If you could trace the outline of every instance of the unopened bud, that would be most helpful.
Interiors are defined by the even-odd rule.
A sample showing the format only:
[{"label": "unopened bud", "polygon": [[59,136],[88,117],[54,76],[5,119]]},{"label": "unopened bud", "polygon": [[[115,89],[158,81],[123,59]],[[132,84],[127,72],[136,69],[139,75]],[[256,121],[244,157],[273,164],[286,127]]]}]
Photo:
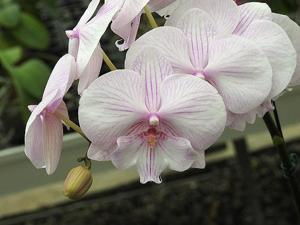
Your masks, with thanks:
[{"label": "unopened bud", "polygon": [[80,198],[88,191],[92,184],[93,179],[91,173],[90,169],[84,166],[79,166],[70,170],[64,183],[64,195],[71,199],[78,199]]}]

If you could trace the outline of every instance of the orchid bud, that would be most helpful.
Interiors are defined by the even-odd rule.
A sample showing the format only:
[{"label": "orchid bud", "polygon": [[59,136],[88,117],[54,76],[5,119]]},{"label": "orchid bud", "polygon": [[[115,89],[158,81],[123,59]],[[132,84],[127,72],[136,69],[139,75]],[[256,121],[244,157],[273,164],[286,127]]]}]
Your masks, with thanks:
[{"label": "orchid bud", "polygon": [[88,191],[92,184],[93,179],[91,173],[90,169],[84,166],[78,166],[70,170],[64,183],[64,195],[71,199],[78,199],[80,198]]}]

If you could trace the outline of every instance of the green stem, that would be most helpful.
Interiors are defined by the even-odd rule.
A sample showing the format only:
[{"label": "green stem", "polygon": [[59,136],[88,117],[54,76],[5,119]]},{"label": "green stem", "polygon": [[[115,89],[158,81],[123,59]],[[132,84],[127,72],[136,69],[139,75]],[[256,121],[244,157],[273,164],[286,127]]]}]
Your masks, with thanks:
[{"label": "green stem", "polygon": [[146,15],[146,16],[151,27],[152,28],[157,28],[158,26],[156,22],[154,17],[153,16],[151,11],[147,5],[144,7],[144,11]]},{"label": "green stem", "polygon": [[288,180],[289,186],[293,195],[293,199],[296,207],[297,208],[298,216],[300,215],[300,194],[297,181],[295,176],[294,174],[296,167],[295,162],[294,164],[291,160],[291,156],[288,152],[285,141],[281,133],[275,123],[270,113],[268,111],[263,118],[263,119],[268,129],[272,139],[275,147],[277,149],[282,162],[282,166],[285,177]]}]

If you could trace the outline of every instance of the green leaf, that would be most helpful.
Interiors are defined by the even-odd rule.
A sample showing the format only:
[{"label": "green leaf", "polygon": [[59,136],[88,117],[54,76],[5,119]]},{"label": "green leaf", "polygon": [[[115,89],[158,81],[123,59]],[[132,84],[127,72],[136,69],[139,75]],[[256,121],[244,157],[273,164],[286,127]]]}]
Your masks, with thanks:
[{"label": "green leaf", "polygon": [[29,94],[34,97],[38,99],[42,97],[43,92],[48,79],[51,72],[51,69],[42,61],[38,59],[31,59],[17,67],[15,67],[11,70],[11,74],[13,75],[20,85],[21,88]]},{"label": "green leaf", "polygon": [[4,49],[0,50],[0,60],[3,66],[6,67],[7,67],[6,64],[12,65],[19,61],[21,59],[22,55],[22,48],[18,46],[15,47],[7,49]]},{"label": "green leaf", "polygon": [[2,26],[6,28],[10,28],[14,27],[18,24],[20,17],[20,9],[19,5],[15,4],[8,4],[8,5],[0,9],[0,26]]},{"label": "green leaf", "polygon": [[29,14],[25,13],[21,13],[21,20],[19,24],[14,28],[16,29],[11,30],[12,35],[19,41],[26,46],[30,48],[36,49],[43,50],[47,48],[49,44],[49,34],[45,26],[37,19]]}]

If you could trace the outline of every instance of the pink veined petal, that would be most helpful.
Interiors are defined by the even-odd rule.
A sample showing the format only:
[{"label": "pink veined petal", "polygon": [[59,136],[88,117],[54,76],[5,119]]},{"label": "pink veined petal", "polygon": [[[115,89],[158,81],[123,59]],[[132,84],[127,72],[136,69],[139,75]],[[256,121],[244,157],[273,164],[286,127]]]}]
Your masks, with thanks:
[{"label": "pink veined petal", "polygon": [[151,0],[148,5],[151,10],[154,11],[158,11],[168,6],[172,3],[176,1],[174,0]]},{"label": "pink veined petal", "polygon": [[271,91],[269,95],[270,99],[275,97],[281,93],[288,85],[294,73],[296,66],[296,58],[297,56],[294,48],[291,42],[285,32],[280,27],[280,26],[270,21],[264,20],[255,21],[249,25],[248,30],[247,28],[243,34],[243,36],[255,42],[256,45],[264,52],[268,59],[272,67],[273,75],[273,82]]},{"label": "pink veined petal", "polygon": [[172,14],[177,8],[180,4],[179,4],[180,2],[181,1],[177,0],[175,1],[164,8],[161,9],[156,11],[155,8],[151,8],[151,4],[149,5],[151,9],[157,13],[161,16],[164,16],[165,18],[169,18],[170,14],[171,16]]},{"label": "pink veined petal", "polygon": [[300,85],[300,38],[300,27],[292,20],[288,17],[289,16],[273,13],[272,14],[272,21],[278,24],[287,34],[296,50],[297,54],[297,66],[294,74],[290,83],[290,86],[293,86]]},{"label": "pink veined petal", "polygon": [[177,22],[179,21],[186,11],[193,8],[197,8],[202,10],[209,14],[209,15],[216,25],[217,32],[220,34],[231,34],[234,30],[238,24],[240,15],[238,7],[233,0],[182,0],[176,10],[172,13],[170,17],[165,24],[168,26],[176,26]]},{"label": "pink veined petal", "polygon": [[79,39],[77,38],[71,38],[70,40],[69,38],[68,49],[68,53],[74,57],[76,59],[78,53],[79,45]]},{"label": "pink veined petal", "polygon": [[46,111],[53,113],[57,108],[60,104],[62,100],[62,98],[59,90],[55,90],[52,92],[48,94],[50,95],[45,96],[39,104],[35,106],[33,110],[32,109],[32,114],[36,115],[40,115],[46,108],[48,110]]},{"label": "pink veined petal", "polygon": [[82,25],[86,24],[91,18],[95,12],[100,2],[100,0],[93,0],[89,3],[88,7],[80,19],[76,27],[80,27]]},{"label": "pink veined petal", "polygon": [[136,72],[129,70],[117,70],[101,76],[97,79],[84,91],[80,101],[79,110],[79,120],[82,129],[92,143],[104,151],[114,151],[115,149],[118,137],[126,135],[131,126],[132,126],[145,118],[148,112],[144,102],[145,92],[141,77]]},{"label": "pink veined petal", "polygon": [[112,30],[114,30],[127,25],[131,23],[143,10],[143,8],[147,5],[150,0],[125,0],[123,5],[122,7],[116,16],[113,20],[112,25]]},{"label": "pink veined petal", "polygon": [[44,158],[46,168],[46,172],[50,175],[51,174],[56,170],[60,157],[62,147],[63,139],[63,127],[61,121],[51,114],[46,114],[43,118],[42,127],[43,143],[42,147]]},{"label": "pink veined petal", "polygon": [[160,175],[165,169],[168,165],[165,159],[162,151],[158,149],[153,150],[153,149],[148,148],[146,144],[145,143],[145,147],[141,148],[139,154],[136,165],[137,167],[138,172],[140,176],[140,181],[143,185],[144,184],[151,181],[159,184],[160,183],[162,182]]},{"label": "pink veined petal", "polygon": [[223,101],[216,89],[207,82],[197,77],[184,74],[182,75],[171,75],[164,80],[161,87],[161,107],[158,113],[160,119],[174,131],[170,134],[168,134],[185,138],[190,141],[195,151],[200,152],[206,149],[216,141],[222,133],[224,129],[226,121],[226,113]]},{"label": "pink veined petal", "polygon": [[[131,22],[126,25],[122,26],[114,25],[113,24],[115,24],[113,21],[112,25],[111,29],[112,27],[113,32],[120,36],[123,40],[119,40],[116,43],[116,45],[119,49],[119,51],[123,51],[129,48],[135,40],[136,38],[139,26],[140,25],[141,13],[139,13]],[[123,41],[123,43],[119,43],[120,41],[122,42]]]},{"label": "pink veined petal", "polygon": [[93,54],[91,57],[89,62],[87,66],[84,70],[82,74],[80,74],[79,82],[78,87],[78,92],[80,96],[87,87],[96,79],[98,78],[102,66],[103,58],[102,51],[100,45],[98,44],[96,49],[95,49]]},{"label": "pink veined petal", "polygon": [[204,169],[206,167],[205,156],[205,151],[198,151],[196,156],[195,161],[192,165],[192,168]]},{"label": "pink veined petal", "polygon": [[227,109],[231,112],[241,114],[246,113],[260,105],[267,97],[270,92],[272,83],[272,69],[268,60],[261,50],[256,47],[252,42],[240,37],[232,36],[227,38],[216,40],[211,44],[211,47],[208,66],[204,69],[205,78],[216,87],[223,98]]},{"label": "pink veined petal", "polygon": [[179,21],[177,21],[176,27],[180,28],[185,34],[188,40],[189,54],[194,67],[197,71],[201,70],[207,65],[208,61],[209,43],[216,34],[216,27],[214,23],[206,12],[199,9],[195,8],[189,10],[181,17]]},{"label": "pink veined petal", "polygon": [[252,124],[255,122],[257,114],[257,109],[255,109],[248,112],[249,113],[241,114],[236,114],[229,112],[226,114],[228,115],[227,120],[227,126],[238,131],[244,131],[247,123]]},{"label": "pink veined petal", "polygon": [[87,65],[103,34],[106,30],[108,26],[112,19],[123,4],[123,0],[112,0],[106,2],[100,9],[95,17],[91,20],[84,26],[81,27],[79,31],[79,48],[77,58],[77,63],[79,75],[83,72]]},{"label": "pink veined petal", "polygon": [[194,69],[189,57],[188,44],[187,39],[184,34],[180,29],[173,27],[159,27],[148,32],[142,36],[132,44],[131,48],[128,51],[126,55],[125,66],[127,68],[131,68],[138,55],[142,52],[145,47],[149,47],[155,49],[159,52],[163,54],[172,64],[173,68],[177,68],[181,70],[193,71]]},{"label": "pink veined petal", "polygon": [[51,94],[51,92],[58,90],[59,95],[57,95],[57,98],[62,98],[71,86],[75,78],[76,74],[76,66],[74,57],[69,54],[67,54],[60,58],[60,59],[55,66],[50,76],[43,94],[43,99],[47,97],[47,96]]},{"label": "pink veined petal", "polygon": [[195,160],[197,155],[198,155],[194,150],[189,140],[185,139],[186,138],[169,136],[164,139],[165,140],[159,140],[157,148],[154,149],[154,151],[160,151],[162,152],[162,156],[169,167],[170,169],[181,172],[186,170],[189,169]]},{"label": "pink veined petal", "polygon": [[97,161],[110,161],[112,153],[116,150],[117,146],[117,144],[111,144],[110,147],[106,148],[103,147],[103,146],[91,143],[91,144],[89,147],[87,156],[91,159]]},{"label": "pink veined petal", "polygon": [[253,21],[263,19],[268,19],[271,17],[271,13],[272,13],[270,8],[267,4],[263,3],[255,2],[248,2],[250,3],[246,3],[239,6],[240,14],[240,21],[236,28],[234,32],[234,34],[242,34],[249,26]]},{"label": "pink veined petal", "polygon": [[145,93],[146,91],[145,99],[145,103],[149,112],[156,112],[160,105],[160,87],[162,82],[167,76],[172,74],[173,72],[172,68],[170,64],[159,52],[149,48],[145,48],[143,52],[139,55],[133,65],[132,69],[140,74],[145,85]]},{"label": "pink veined petal", "polygon": [[42,121],[39,115],[31,114],[31,115],[26,125],[25,138],[25,152],[26,156],[30,159],[33,165],[37,168],[44,168],[45,166],[43,150],[42,146],[43,146],[42,125]]},{"label": "pink veined petal", "polygon": [[34,109],[35,109],[37,105],[28,105],[28,108],[31,113]]},{"label": "pink veined petal", "polygon": [[119,169],[127,169],[135,165],[138,159],[139,155],[143,150],[143,149],[147,148],[147,144],[145,142],[140,136],[136,135],[131,135],[133,136],[123,136],[118,138],[117,143],[118,146],[116,150],[112,155],[111,160],[112,158],[112,163]]},{"label": "pink veined petal", "polygon": [[[56,113],[57,113],[63,116],[68,119],[69,119],[69,115],[67,107],[64,101],[63,100],[57,108],[55,112]],[[62,121],[62,122],[69,130],[69,127]]]}]

